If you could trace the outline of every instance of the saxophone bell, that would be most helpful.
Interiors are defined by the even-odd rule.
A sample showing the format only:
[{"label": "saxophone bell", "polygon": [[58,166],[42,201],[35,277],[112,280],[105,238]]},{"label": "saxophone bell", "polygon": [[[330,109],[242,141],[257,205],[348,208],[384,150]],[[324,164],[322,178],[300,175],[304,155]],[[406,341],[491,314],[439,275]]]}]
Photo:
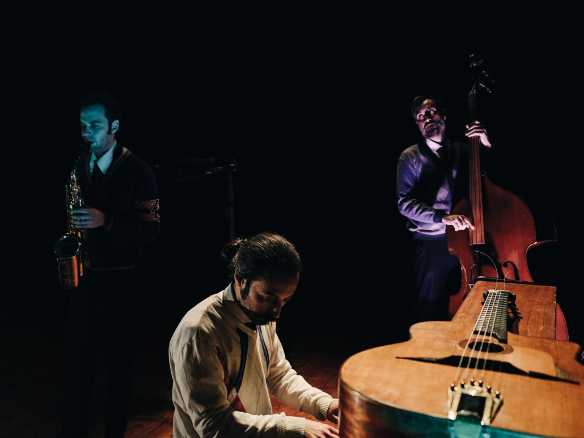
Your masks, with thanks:
[{"label": "saxophone bell", "polygon": [[82,241],[72,234],[65,234],[57,241],[54,247],[54,252],[56,257],[57,263],[59,283],[63,289],[68,290],[77,288],[84,273],[84,264],[82,258]]}]

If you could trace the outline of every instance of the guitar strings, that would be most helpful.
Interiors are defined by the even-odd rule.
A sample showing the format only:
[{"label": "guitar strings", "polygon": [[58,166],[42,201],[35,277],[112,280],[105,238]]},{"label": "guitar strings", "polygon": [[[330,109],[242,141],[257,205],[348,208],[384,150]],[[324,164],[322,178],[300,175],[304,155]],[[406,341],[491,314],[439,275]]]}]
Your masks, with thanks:
[{"label": "guitar strings", "polygon": [[[495,288],[495,291],[488,292],[481,312],[472,330],[460,359],[455,380],[455,382],[466,382],[466,380],[472,380],[485,381],[489,354],[488,350],[489,338],[494,338],[495,329],[500,321],[499,314],[502,311],[506,311],[505,299],[508,295]],[[473,350],[477,350],[474,369],[471,365],[475,354]],[[467,351],[473,341],[475,345],[470,350],[470,354],[467,356]],[[501,365],[499,362],[496,367],[500,370]],[[464,359],[467,359],[466,363],[463,368]],[[477,349],[477,344],[478,342],[479,348]],[[474,375],[471,371],[472,368]]]},{"label": "guitar strings", "polygon": [[[503,299],[503,295],[497,288],[494,292],[490,292],[490,295],[494,295],[493,299],[494,303],[493,308],[491,311],[492,317],[492,324],[489,331],[488,336],[492,339],[498,320],[498,313],[501,307],[501,303]],[[485,347],[486,345],[485,358],[483,361],[483,366],[481,371],[483,379],[484,379],[486,368],[488,361],[488,347],[489,341],[487,337],[484,343]],[[479,373],[479,361],[477,361],[476,372]],[[483,344],[481,344],[481,354],[483,351]]]},{"label": "guitar strings", "polygon": [[[491,318],[493,313],[493,309],[495,306],[495,298],[491,292],[488,292],[479,319],[481,322],[478,333],[474,333],[474,346],[473,348],[476,352],[476,357],[475,361],[478,365],[481,354],[484,343],[483,340],[489,333],[489,327]],[[473,378],[471,368],[472,359],[475,354],[474,351],[471,351],[471,359],[468,363],[465,371],[467,375],[466,378],[469,379]],[[477,345],[480,338],[480,349],[477,350]]]},{"label": "guitar strings", "polygon": [[479,315],[479,318],[475,322],[474,327],[472,328],[464,349],[462,354],[457,368],[457,372],[455,376],[455,382],[460,382],[465,369],[468,367],[472,358],[472,350],[469,358],[468,356],[467,364],[463,369],[463,362],[465,358],[467,358],[466,353],[470,345],[473,340],[473,335],[478,329],[479,323],[481,323],[481,319]]},{"label": "guitar strings", "polygon": [[[500,379],[500,373],[502,366],[502,361],[497,361],[496,369],[492,371],[495,371],[492,383],[492,386],[498,385],[498,376]],[[504,308],[503,311],[506,314],[509,304],[509,298],[510,298],[509,294],[506,294],[507,298],[508,299]],[[506,279],[504,275],[503,276],[503,286],[502,290],[506,290]],[[506,318],[504,318],[505,324],[505,325],[504,329],[507,330],[506,322]]]},{"label": "guitar strings", "polygon": [[[461,377],[465,379],[470,377],[472,360],[475,355],[473,350],[477,350],[474,371],[479,379],[485,376],[489,353],[488,351],[489,339],[493,337],[499,319],[498,314],[504,294],[500,292],[499,285],[500,278],[496,275],[495,292],[488,292],[483,308],[471,332],[458,364],[455,382],[459,382]],[[483,223],[481,211],[482,203],[482,194],[480,168],[480,138],[470,138],[471,150],[470,170],[471,174],[471,189],[470,193],[473,217],[475,221],[475,230],[469,230],[471,244],[484,243]],[[505,287],[506,276],[502,275],[503,291]],[[467,357],[467,350],[474,341],[474,345]],[[467,359],[466,364],[463,369],[464,359]],[[479,368],[482,361],[482,367],[479,375]],[[480,339],[479,348],[475,348]],[[497,270],[494,264],[495,272]]]}]

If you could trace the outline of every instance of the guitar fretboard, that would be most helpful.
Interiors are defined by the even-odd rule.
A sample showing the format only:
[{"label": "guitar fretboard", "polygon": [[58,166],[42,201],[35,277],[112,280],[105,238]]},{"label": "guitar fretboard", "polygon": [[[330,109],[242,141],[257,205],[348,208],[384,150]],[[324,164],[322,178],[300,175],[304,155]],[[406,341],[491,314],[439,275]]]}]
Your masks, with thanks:
[{"label": "guitar fretboard", "polygon": [[489,289],[486,293],[485,300],[473,334],[481,334],[495,337],[501,342],[507,342],[507,335],[508,307],[511,300],[512,293],[510,291],[495,289]]}]

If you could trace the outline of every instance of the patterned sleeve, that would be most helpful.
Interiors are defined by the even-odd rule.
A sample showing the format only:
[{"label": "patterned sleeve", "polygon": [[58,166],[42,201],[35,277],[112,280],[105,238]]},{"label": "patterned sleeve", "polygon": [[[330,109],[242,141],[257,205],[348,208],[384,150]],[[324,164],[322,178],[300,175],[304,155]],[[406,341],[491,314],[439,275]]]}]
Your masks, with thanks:
[{"label": "patterned sleeve", "polygon": [[116,246],[136,246],[141,247],[155,240],[160,233],[160,202],[157,183],[154,173],[148,164],[140,160],[136,160],[128,177],[132,182],[132,193],[128,194],[130,204],[121,211],[115,211],[107,215],[105,230],[110,232],[112,240],[116,242]]}]

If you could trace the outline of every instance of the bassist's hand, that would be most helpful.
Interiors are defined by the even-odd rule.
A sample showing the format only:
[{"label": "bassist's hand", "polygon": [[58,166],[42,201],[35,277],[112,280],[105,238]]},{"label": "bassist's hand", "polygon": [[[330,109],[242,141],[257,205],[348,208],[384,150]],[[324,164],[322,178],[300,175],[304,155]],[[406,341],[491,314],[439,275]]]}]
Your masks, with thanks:
[{"label": "bassist's hand", "polygon": [[470,229],[474,230],[474,227],[470,220],[466,216],[462,215],[455,214],[453,215],[447,215],[442,218],[442,221],[445,225],[454,227],[455,231],[458,231],[470,228]]},{"label": "bassist's hand", "polygon": [[479,121],[474,121],[474,122],[466,126],[465,136],[469,138],[474,137],[479,137],[480,141],[482,145],[488,148],[493,147],[488,137],[486,129],[481,125]]}]

